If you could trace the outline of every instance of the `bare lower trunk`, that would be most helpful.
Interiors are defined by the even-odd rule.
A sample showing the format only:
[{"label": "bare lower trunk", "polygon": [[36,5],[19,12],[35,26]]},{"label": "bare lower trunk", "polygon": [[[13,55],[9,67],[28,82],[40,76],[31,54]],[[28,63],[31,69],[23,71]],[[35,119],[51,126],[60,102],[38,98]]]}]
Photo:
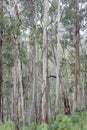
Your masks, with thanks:
[{"label": "bare lower trunk", "polygon": [[30,112],[30,122],[32,122],[35,114],[35,107],[36,93],[36,84],[37,86],[36,81],[36,75],[35,62],[35,47],[34,45],[33,54],[33,82],[32,95],[31,107]]},{"label": "bare lower trunk", "polygon": [[21,61],[19,59],[18,65],[19,71],[18,69],[19,74],[19,78],[20,88],[21,97],[21,101],[22,113],[22,117],[23,129],[25,128],[25,115],[24,102],[24,96],[23,89],[22,78],[22,74]]},{"label": "bare lower trunk", "polygon": [[[37,65],[38,61],[38,47],[37,38],[36,37],[34,43],[35,43],[33,51],[33,76],[34,74],[33,81],[33,91],[32,98],[31,111],[30,116],[30,120],[31,122],[35,112],[36,123],[37,122],[39,121],[38,116],[38,102],[37,98],[38,90],[38,63]],[[36,26],[35,30],[36,28],[36,32],[38,28],[37,27],[37,22],[38,18],[37,13],[37,1],[35,1],[35,18],[36,24],[35,22]]]},{"label": "bare lower trunk", "polygon": [[18,105],[18,76],[17,63],[15,63],[15,65],[13,69],[13,78],[14,88],[13,92],[14,90],[13,103],[13,122],[14,120],[16,130],[19,130],[19,118]]}]

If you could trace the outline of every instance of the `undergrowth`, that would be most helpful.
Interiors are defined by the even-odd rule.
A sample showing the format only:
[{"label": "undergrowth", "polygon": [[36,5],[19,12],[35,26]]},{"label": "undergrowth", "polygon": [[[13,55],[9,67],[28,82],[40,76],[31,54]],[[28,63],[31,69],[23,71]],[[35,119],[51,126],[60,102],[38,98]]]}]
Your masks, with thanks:
[{"label": "undergrowth", "polygon": [[[52,118],[49,119],[49,123],[47,124],[40,124],[38,125],[34,122],[29,125],[26,126],[25,130],[87,130],[87,111],[83,110],[84,111],[78,111],[74,112],[72,116],[60,115],[58,117],[54,122],[54,119]],[[0,130],[15,130],[15,128],[14,124],[10,121],[7,122],[3,124],[4,123],[0,123]],[[21,130],[22,130],[21,126],[20,129]]]}]

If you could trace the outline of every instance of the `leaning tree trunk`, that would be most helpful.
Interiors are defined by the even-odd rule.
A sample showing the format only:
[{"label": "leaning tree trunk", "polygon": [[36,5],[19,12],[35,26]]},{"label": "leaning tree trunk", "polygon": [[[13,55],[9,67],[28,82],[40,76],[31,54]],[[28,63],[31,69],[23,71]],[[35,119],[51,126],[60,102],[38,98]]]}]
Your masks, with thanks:
[{"label": "leaning tree trunk", "polygon": [[47,79],[48,75],[47,77],[48,73],[48,69],[47,60],[47,14],[48,0],[44,0],[44,13],[43,28],[43,78],[42,93],[42,123],[47,123],[48,121],[48,88]]},{"label": "leaning tree trunk", "polygon": [[80,36],[79,31],[80,30],[79,23],[79,5],[78,0],[75,0],[75,80],[74,95],[74,107],[73,105],[74,109],[75,111],[75,109],[80,107],[80,95],[79,97],[80,91],[79,92],[80,89],[80,85],[79,87],[80,83],[80,65],[79,50],[79,34]]},{"label": "leaning tree trunk", "polygon": [[60,39],[60,31],[59,33],[60,29],[60,0],[58,0],[58,15],[57,20],[58,18],[57,31],[57,45],[56,58],[56,95],[55,108],[55,119],[57,117],[58,113],[58,106],[59,94],[59,90],[60,92],[59,87],[59,76],[60,62],[60,51],[59,47]]},{"label": "leaning tree trunk", "polygon": [[3,28],[1,27],[3,27],[2,23],[3,15],[3,0],[1,0],[0,3],[0,22],[1,20],[0,29],[0,121],[4,120],[2,118],[2,69],[3,71],[2,64],[2,44],[3,40],[2,42],[3,36]]}]

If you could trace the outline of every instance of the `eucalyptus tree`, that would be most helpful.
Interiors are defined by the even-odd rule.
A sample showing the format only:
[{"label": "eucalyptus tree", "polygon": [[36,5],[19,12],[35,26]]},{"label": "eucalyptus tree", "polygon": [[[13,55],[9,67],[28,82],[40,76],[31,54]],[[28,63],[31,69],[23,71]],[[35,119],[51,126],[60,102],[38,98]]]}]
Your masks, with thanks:
[{"label": "eucalyptus tree", "polygon": [[[5,33],[5,37],[6,39],[4,40],[5,44],[6,47],[6,41],[8,45],[10,50],[8,50],[12,52],[10,54],[8,51],[9,56],[11,56],[13,55],[12,62],[13,62],[11,66],[11,64],[7,62],[11,67],[10,68],[12,72],[13,90],[12,98],[13,102],[12,100],[13,106],[13,114],[11,118],[13,119],[15,126],[16,129],[18,130],[19,128],[19,113],[20,115],[19,110],[19,93],[20,91],[21,99],[21,104],[22,116],[23,128],[25,125],[25,120],[24,103],[23,91],[22,76],[22,71],[20,57],[20,49],[19,51],[20,45],[19,37],[20,33],[20,24],[19,11],[18,6],[16,1],[12,2],[14,1],[7,1],[9,2],[5,3],[5,11],[6,9],[5,14],[6,12],[5,17],[6,15],[8,19],[7,20],[6,26],[7,26]],[[10,57],[9,58],[10,60],[9,61],[11,61]],[[20,90],[19,88],[20,85]],[[9,9],[10,7],[10,11]],[[7,59],[8,60],[8,56]],[[6,32],[7,31],[9,32]]]},{"label": "eucalyptus tree", "polygon": [[80,94],[79,96],[80,92],[80,85],[79,87],[80,83],[80,62],[79,47],[79,43],[80,37],[78,36],[80,36],[79,32],[80,32],[79,17],[79,1],[77,0],[75,0],[75,81],[74,96],[74,101],[75,105],[74,103],[75,107],[74,105],[75,109],[78,108],[79,108],[80,102]]},{"label": "eucalyptus tree", "polygon": [[[18,114],[18,106],[16,106],[16,104],[19,105],[18,100],[19,102],[18,97],[19,99],[19,94],[18,90],[19,92],[18,84],[19,82],[20,87],[21,101],[22,118],[23,128],[24,129],[26,124],[25,123],[25,115],[24,100],[24,92],[23,87],[22,72],[22,61],[20,59],[20,49],[21,45],[19,44],[21,44],[19,40],[21,39],[19,39],[20,31],[20,22],[19,9],[16,1],[15,0],[14,7],[15,17],[15,21],[18,21],[18,26],[17,24],[16,29],[13,35],[14,37],[15,49],[16,49],[15,53],[16,51],[16,58],[14,62],[14,74],[15,72],[14,79],[14,109],[15,107],[14,112],[14,117],[15,125],[17,130],[19,129],[19,125],[18,122],[19,124],[18,120],[19,121],[18,117],[19,119]],[[15,117],[16,115],[16,119]]]},{"label": "eucalyptus tree", "polygon": [[38,44],[36,35],[38,34],[36,34],[38,29],[37,25],[38,17],[37,12],[38,14],[38,6],[37,1],[35,1],[33,2],[32,0],[31,5],[31,10],[33,10],[33,12],[31,16],[31,18],[33,21],[33,26],[31,30],[32,32],[33,30],[33,36],[34,40],[32,41],[33,43],[32,42],[33,46],[31,47],[33,47],[32,51],[33,59],[32,58],[33,62],[33,84],[32,95],[32,99],[30,109],[30,121],[31,123],[34,117],[35,114],[36,122],[38,121],[38,103],[37,99],[38,89]]},{"label": "eucalyptus tree", "polygon": [[3,0],[1,0],[0,3],[0,121],[2,121],[2,80],[3,78],[2,73],[3,75],[2,70],[3,72],[2,63],[2,51],[3,37]]},{"label": "eucalyptus tree", "polygon": [[43,77],[42,92],[42,123],[47,123],[48,121],[48,80],[47,79],[48,75],[48,71],[47,56],[47,27],[48,21],[47,23],[48,19],[48,13],[47,15],[48,9],[48,0],[44,0],[44,11],[43,16],[44,14],[43,19]]},{"label": "eucalyptus tree", "polygon": [[57,63],[56,68],[56,95],[55,108],[55,116],[56,118],[58,114],[59,104],[58,106],[59,100],[59,94],[60,90],[59,87],[60,89],[59,78],[60,64],[60,0],[58,0],[58,14],[57,18],[58,22],[57,25],[58,23],[57,30],[57,45],[56,58],[56,65]]}]

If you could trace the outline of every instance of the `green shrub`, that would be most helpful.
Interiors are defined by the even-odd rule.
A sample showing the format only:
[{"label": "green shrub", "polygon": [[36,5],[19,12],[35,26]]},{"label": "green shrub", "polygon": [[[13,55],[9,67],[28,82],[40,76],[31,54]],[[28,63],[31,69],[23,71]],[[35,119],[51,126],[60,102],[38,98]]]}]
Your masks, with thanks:
[{"label": "green shrub", "polygon": [[[33,122],[34,123],[32,123],[28,126],[27,126],[25,130],[87,130],[87,111],[86,110],[84,111],[76,111],[76,112],[71,115],[73,116],[68,116],[64,115],[60,114],[62,115],[58,115],[58,117],[55,121],[54,118],[50,117],[49,120],[48,126],[47,124],[43,124],[39,125]],[[4,130],[3,125],[2,128],[0,130]],[[2,124],[1,122],[0,127]],[[9,129],[4,129],[7,130]],[[21,128],[19,129],[21,130]],[[11,130],[10,128],[9,130]],[[12,130],[14,130],[13,128]]]},{"label": "green shrub", "polygon": [[72,126],[72,123],[70,117],[62,115],[59,115],[57,119],[55,121],[52,127],[52,130],[71,130]]},{"label": "green shrub", "polygon": [[15,127],[12,121],[9,121],[5,123],[6,124],[0,123],[0,130],[15,130]]},{"label": "green shrub", "polygon": [[38,126],[37,130],[48,130],[48,125],[46,124],[42,124]]},{"label": "green shrub", "polygon": [[71,119],[74,124],[77,123],[81,122],[80,121],[80,117],[81,118],[78,112],[76,112],[72,115]]},{"label": "green shrub", "polygon": [[65,115],[62,119],[62,120],[59,124],[59,130],[71,130],[72,128],[72,123],[70,117],[66,116]]},{"label": "green shrub", "polygon": [[13,122],[9,121],[8,122],[4,124],[4,126],[5,130],[15,130],[15,126],[14,126]]},{"label": "green shrub", "polygon": [[27,126],[25,130],[36,130],[37,128],[37,124],[34,122],[32,123],[28,126]]},{"label": "green shrub", "polygon": [[84,125],[83,126],[83,130],[87,130],[87,124],[86,124]]},{"label": "green shrub", "polygon": [[83,110],[79,110],[81,111],[77,111],[74,113],[73,114],[71,117],[71,119],[73,126],[72,130],[87,130],[87,124],[86,126],[87,118],[87,111]]}]

